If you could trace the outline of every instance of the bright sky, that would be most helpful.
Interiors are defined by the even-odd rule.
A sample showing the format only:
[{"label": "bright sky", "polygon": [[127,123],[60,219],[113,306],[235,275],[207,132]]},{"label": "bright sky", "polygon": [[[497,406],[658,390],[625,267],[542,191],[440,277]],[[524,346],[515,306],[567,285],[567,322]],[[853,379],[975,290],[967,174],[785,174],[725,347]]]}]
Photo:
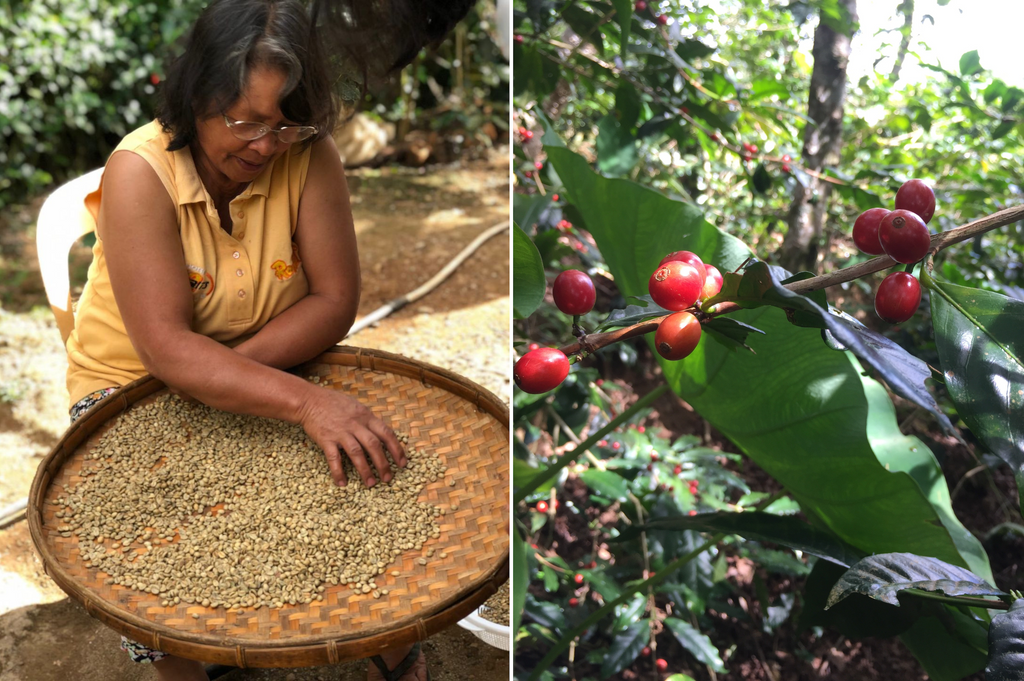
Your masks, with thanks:
[{"label": "bright sky", "polygon": [[[916,0],[915,5],[911,50],[918,53],[924,61],[941,64],[948,71],[959,75],[959,59],[964,52],[978,50],[982,67],[1008,84],[1024,87],[1024,60],[1021,56],[1021,26],[1024,22],[1024,0],[951,0],[947,6],[940,7],[937,0]],[[900,38],[898,31],[876,34],[880,29],[899,28],[903,22],[902,16],[895,15],[900,0],[858,0],[857,6],[861,29],[854,40],[849,75],[850,82],[871,72],[873,62],[878,58],[878,46],[886,42],[894,46],[884,51],[890,58],[880,63],[877,68],[889,74]],[[937,77],[936,73],[919,67],[917,59],[908,53],[899,78],[915,81]],[[929,14],[935,21],[921,20]]]}]

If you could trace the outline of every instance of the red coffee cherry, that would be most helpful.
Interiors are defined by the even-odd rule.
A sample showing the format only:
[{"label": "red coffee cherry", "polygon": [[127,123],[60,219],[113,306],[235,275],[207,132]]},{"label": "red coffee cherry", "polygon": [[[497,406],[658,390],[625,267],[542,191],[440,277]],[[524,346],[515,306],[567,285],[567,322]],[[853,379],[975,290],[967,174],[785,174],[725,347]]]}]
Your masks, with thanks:
[{"label": "red coffee cherry", "polygon": [[548,503],[542,500],[537,502],[536,506],[536,510],[541,513],[547,513],[549,509]]},{"label": "red coffee cherry", "polygon": [[916,214],[927,224],[933,216],[936,204],[933,190],[923,181],[919,179],[913,179],[904,183],[897,192],[895,202],[895,208],[911,211]]},{"label": "red coffee cherry", "polygon": [[701,300],[706,300],[712,298],[720,292],[724,283],[723,277],[720,271],[713,265],[705,264],[704,268],[706,272],[706,278],[704,286],[702,290]]},{"label": "red coffee cherry", "polygon": [[530,140],[533,138],[533,134],[534,134],[531,130],[527,129],[523,129],[521,132],[521,136],[526,140]]},{"label": "red coffee cherry", "polygon": [[924,257],[930,246],[930,236],[928,228],[922,219],[917,214],[907,210],[899,209],[893,211],[881,219],[878,232],[881,245],[885,252],[895,261],[907,264],[917,262]]},{"label": "red coffee cherry", "polygon": [[578,270],[565,270],[558,275],[553,284],[553,293],[554,301],[559,310],[566,314],[573,315],[582,315],[588,313],[593,308],[596,298],[596,289],[590,277],[585,273]]},{"label": "red coffee cherry", "polygon": [[576,573],[574,576],[574,580],[576,584],[582,584],[584,581],[584,577],[581,573]]},{"label": "red coffee cherry", "polygon": [[879,317],[885,321],[894,324],[905,322],[912,317],[918,308],[921,300],[921,289],[918,280],[908,273],[900,271],[888,275],[879,286],[875,298],[875,310]]},{"label": "red coffee cherry", "polygon": [[570,607],[577,607],[579,602],[577,597],[573,597],[569,599],[568,603]]},{"label": "red coffee cherry", "polygon": [[790,173],[791,169],[789,165],[784,163],[783,165],[782,163],[782,169],[784,173]]},{"label": "red coffee cherry", "polygon": [[673,252],[667,255],[659,262],[659,266],[664,265],[669,262],[676,261],[685,262],[694,266],[702,276],[702,281],[706,280],[706,270],[703,262],[701,258],[693,252],[683,250]]},{"label": "red coffee cherry", "polygon": [[677,464],[674,468],[673,471],[674,475],[680,475],[682,471],[682,466]]},{"label": "red coffee cherry", "polygon": [[711,141],[719,142],[721,139],[720,135],[717,133],[713,133],[710,137]]},{"label": "red coffee cherry", "polygon": [[668,662],[662,658],[658,658],[656,661],[656,666],[659,671],[665,671],[668,667]]},{"label": "red coffee cherry", "polygon": [[659,15],[656,19],[658,23],[662,25],[666,25],[668,22],[668,17],[665,15]]},{"label": "red coffee cherry", "polygon": [[651,655],[651,649],[649,646],[645,646],[641,651],[641,655],[646,657]]},{"label": "red coffee cherry", "polygon": [[650,455],[650,457],[651,461],[656,462],[660,459],[657,453],[652,451]]},{"label": "red coffee cherry", "polygon": [[781,158],[782,158],[783,163],[787,163],[791,161],[792,160],[790,156],[788,154],[784,154]]},{"label": "red coffee cherry", "polygon": [[670,261],[658,267],[649,279],[649,292],[654,302],[667,310],[678,311],[684,310],[692,306],[698,299],[703,289],[706,273],[703,269],[699,270],[691,264],[678,261]]},{"label": "red coffee cherry", "polygon": [[852,234],[855,245],[863,252],[873,255],[881,255],[885,252],[879,240],[878,232],[881,220],[891,212],[884,208],[873,208],[865,211],[856,219]]},{"label": "red coffee cherry", "polygon": [[516,362],[513,373],[516,385],[525,392],[533,394],[543,393],[553,389],[562,383],[568,374],[570,365],[568,359],[560,350],[553,348],[538,348],[527,353]]},{"label": "red coffee cherry", "polygon": [[687,312],[679,312],[665,318],[658,327],[655,338],[655,345],[659,354],[668,360],[680,360],[691,354],[699,342],[702,333],[701,324],[693,315]]},{"label": "red coffee cherry", "polygon": [[518,34],[517,33],[514,37],[514,42],[519,45],[523,44],[524,38],[522,35]]},{"label": "red coffee cherry", "polygon": [[635,7],[636,11],[641,12],[647,10],[647,3],[643,0],[637,0]]}]

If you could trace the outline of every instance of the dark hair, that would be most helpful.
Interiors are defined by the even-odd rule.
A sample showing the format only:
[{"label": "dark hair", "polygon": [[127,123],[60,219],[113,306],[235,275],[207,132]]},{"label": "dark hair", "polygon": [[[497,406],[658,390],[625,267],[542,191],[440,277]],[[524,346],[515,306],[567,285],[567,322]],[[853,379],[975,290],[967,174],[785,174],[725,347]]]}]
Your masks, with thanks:
[{"label": "dark hair", "polygon": [[196,118],[225,110],[241,96],[252,68],[269,66],[282,69],[288,77],[281,109],[286,117],[300,124],[317,126],[318,134],[306,141],[307,145],[332,134],[340,109],[333,93],[340,90],[347,115],[355,112],[355,103],[366,91],[369,84],[410,63],[423,46],[439,42],[466,15],[476,0],[312,0],[309,13],[300,0],[215,0],[202,13],[187,36],[183,52],[169,63],[162,87],[157,119],[172,136],[168,151],[184,148],[196,138]]},{"label": "dark hair", "polygon": [[251,71],[259,67],[279,68],[288,76],[280,107],[284,116],[297,123],[317,126],[318,134],[306,141],[307,145],[332,134],[338,111],[332,92],[328,62],[316,31],[304,5],[298,0],[215,0],[202,13],[187,36],[183,52],[171,61],[167,69],[158,110],[158,120],[172,136],[168,151],[184,148],[196,138],[196,118],[224,111],[242,95]]}]

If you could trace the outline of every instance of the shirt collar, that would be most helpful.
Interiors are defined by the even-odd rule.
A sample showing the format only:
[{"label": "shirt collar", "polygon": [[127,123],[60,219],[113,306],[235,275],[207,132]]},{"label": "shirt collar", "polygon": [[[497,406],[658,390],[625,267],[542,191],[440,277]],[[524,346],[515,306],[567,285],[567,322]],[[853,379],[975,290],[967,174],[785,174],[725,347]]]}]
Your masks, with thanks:
[{"label": "shirt collar", "polygon": [[[176,173],[178,185],[178,206],[193,203],[206,203],[208,212],[215,214],[216,210],[213,200],[203,184],[196,167],[190,148],[186,146],[173,152],[175,166],[180,172]],[[273,169],[281,157],[264,168],[254,181],[249,184],[237,198],[248,198],[253,195],[268,196]]]}]

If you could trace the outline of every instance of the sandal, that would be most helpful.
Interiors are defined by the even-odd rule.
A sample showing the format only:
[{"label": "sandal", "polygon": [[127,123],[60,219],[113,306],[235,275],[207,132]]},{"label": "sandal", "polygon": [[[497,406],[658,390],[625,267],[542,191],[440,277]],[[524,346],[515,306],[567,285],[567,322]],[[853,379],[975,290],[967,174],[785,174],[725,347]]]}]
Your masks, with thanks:
[{"label": "sandal", "polygon": [[[376,665],[385,681],[399,681],[402,676],[412,667],[419,658],[421,653],[420,643],[418,642],[413,645],[411,649],[404,659],[393,669],[389,670],[382,657],[378,655],[370,657],[370,660]],[[430,681],[431,677],[428,668],[427,673],[427,680]]]}]

